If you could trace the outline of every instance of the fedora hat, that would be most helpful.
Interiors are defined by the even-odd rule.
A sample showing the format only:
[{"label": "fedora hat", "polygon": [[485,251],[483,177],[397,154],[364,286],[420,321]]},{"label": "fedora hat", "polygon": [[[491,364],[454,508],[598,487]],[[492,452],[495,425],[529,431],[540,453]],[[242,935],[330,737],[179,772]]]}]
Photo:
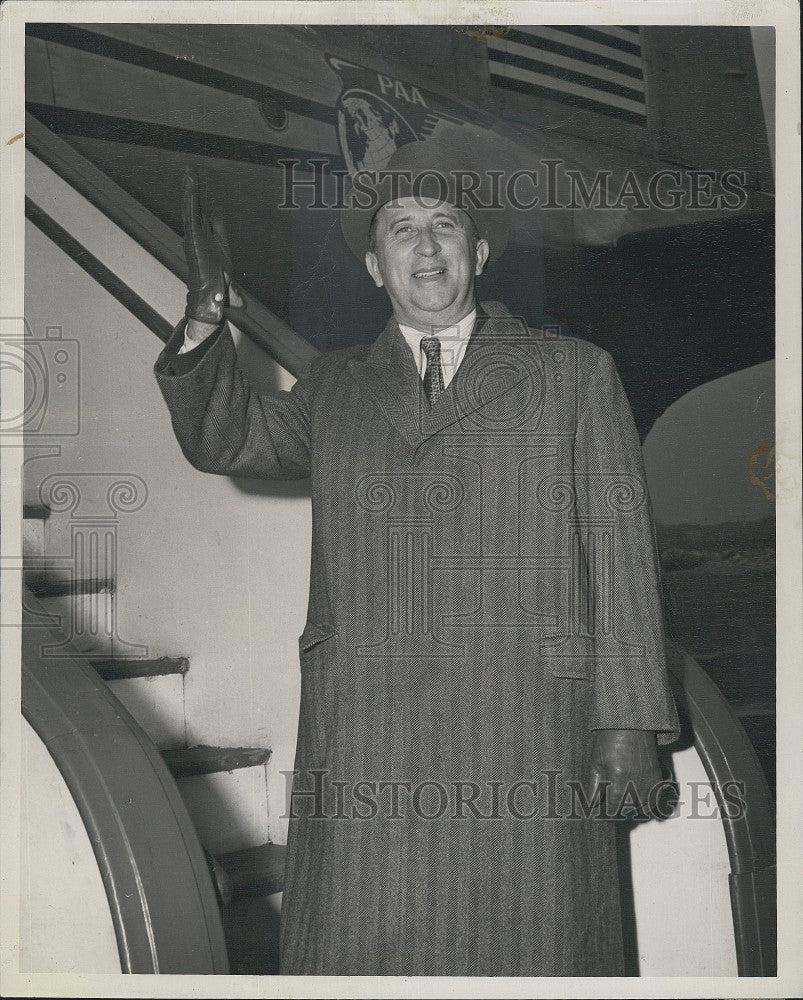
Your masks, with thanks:
[{"label": "fedora hat", "polygon": [[473,220],[479,237],[488,240],[490,264],[500,257],[506,246],[508,234],[507,214],[491,182],[491,175],[478,166],[467,144],[456,140],[431,139],[411,142],[397,148],[381,171],[362,171],[355,175],[348,202],[340,214],[342,232],[349,248],[361,260],[369,248],[369,236],[372,220],[381,207],[391,201],[407,197],[419,199],[434,199],[451,204],[465,211]]}]

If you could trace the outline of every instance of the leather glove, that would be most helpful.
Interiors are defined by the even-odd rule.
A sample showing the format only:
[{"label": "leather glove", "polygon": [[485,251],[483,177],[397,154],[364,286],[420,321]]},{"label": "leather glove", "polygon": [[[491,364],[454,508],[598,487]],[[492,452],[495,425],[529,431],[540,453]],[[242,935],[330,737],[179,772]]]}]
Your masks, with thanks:
[{"label": "leather glove", "polygon": [[652,791],[661,780],[661,773],[658,761],[655,735],[653,731],[609,729],[595,731],[595,743],[592,753],[592,802],[602,782],[610,782],[604,788],[606,814],[618,818],[627,818],[648,813]]},{"label": "leather glove", "polygon": [[201,206],[199,177],[195,169],[187,166],[183,175],[182,194],[182,213],[185,257],[188,267],[186,316],[190,319],[216,326],[222,321],[224,306],[228,304],[242,306],[243,300],[233,287],[231,282],[232,260],[222,220],[215,218],[210,222]]}]

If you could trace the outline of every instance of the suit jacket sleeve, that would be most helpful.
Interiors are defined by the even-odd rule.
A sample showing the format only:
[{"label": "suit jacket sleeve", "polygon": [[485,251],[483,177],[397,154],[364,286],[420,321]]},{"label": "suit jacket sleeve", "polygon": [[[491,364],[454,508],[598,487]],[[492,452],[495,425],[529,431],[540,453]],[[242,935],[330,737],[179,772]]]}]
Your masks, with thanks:
[{"label": "suit jacket sleeve", "polygon": [[238,366],[235,346],[227,325],[223,325],[197,347],[183,355],[177,353],[183,342],[186,322],[181,321],[154,365],[157,381],[170,411],[174,433],[186,458],[198,470],[215,474],[260,478],[306,478],[310,471],[310,381],[300,379],[291,390],[262,395],[252,391],[245,375]]},{"label": "suit jacket sleeve", "polygon": [[583,543],[585,579],[581,582],[591,609],[594,658],[594,702],[591,728],[656,730],[659,743],[672,743],[679,733],[678,718],[668,682],[658,549],[641,448],[628,401],[610,354],[600,350],[581,386],[575,453],[575,486],[580,532]]}]

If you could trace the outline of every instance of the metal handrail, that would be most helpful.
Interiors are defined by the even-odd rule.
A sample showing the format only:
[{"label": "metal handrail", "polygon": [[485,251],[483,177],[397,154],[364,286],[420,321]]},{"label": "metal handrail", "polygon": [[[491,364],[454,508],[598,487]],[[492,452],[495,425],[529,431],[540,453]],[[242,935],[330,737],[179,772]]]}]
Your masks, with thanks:
[{"label": "metal handrail", "polygon": [[[731,868],[729,879],[738,971],[740,976],[767,976],[776,974],[777,958],[775,809],[770,791],[749,737],[718,687],[693,658],[676,643],[667,642],[668,665],[682,721],[690,732],[716,796],[723,823]],[[736,792],[745,808],[735,807],[734,796],[727,794],[728,787]]]},{"label": "metal handrail", "polygon": [[[87,159],[43,124],[31,112],[26,112],[26,147],[170,271],[183,281],[187,279],[187,269],[181,237]],[[281,366],[296,377],[302,375],[321,352],[246,291],[240,290],[245,303],[245,308],[226,310],[232,322]]]}]

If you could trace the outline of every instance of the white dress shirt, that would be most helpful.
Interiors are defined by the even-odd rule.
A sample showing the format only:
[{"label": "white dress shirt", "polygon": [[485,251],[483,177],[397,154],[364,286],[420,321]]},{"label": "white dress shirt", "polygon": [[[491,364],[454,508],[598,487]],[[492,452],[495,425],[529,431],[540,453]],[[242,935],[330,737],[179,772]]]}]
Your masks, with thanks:
[{"label": "white dress shirt", "polygon": [[185,337],[182,345],[177,352],[179,355],[187,352],[200,345],[204,341],[193,341],[188,338],[185,328]]},{"label": "white dress shirt", "polygon": [[421,340],[427,337],[435,337],[441,342],[441,365],[443,372],[444,388],[448,387],[462,362],[476,320],[476,308],[455,325],[430,332],[425,332],[399,324],[400,331],[413,354],[419,374],[423,378],[426,368],[426,356],[420,346]]},{"label": "white dress shirt", "polygon": [[[399,328],[413,355],[421,379],[426,371],[426,357],[420,346],[421,340],[426,337],[436,336],[441,344],[441,365],[443,372],[444,388],[448,387],[462,362],[476,320],[476,307],[455,325],[427,332],[399,324]],[[200,342],[191,341],[186,335],[178,354],[183,354],[197,346]]]}]

